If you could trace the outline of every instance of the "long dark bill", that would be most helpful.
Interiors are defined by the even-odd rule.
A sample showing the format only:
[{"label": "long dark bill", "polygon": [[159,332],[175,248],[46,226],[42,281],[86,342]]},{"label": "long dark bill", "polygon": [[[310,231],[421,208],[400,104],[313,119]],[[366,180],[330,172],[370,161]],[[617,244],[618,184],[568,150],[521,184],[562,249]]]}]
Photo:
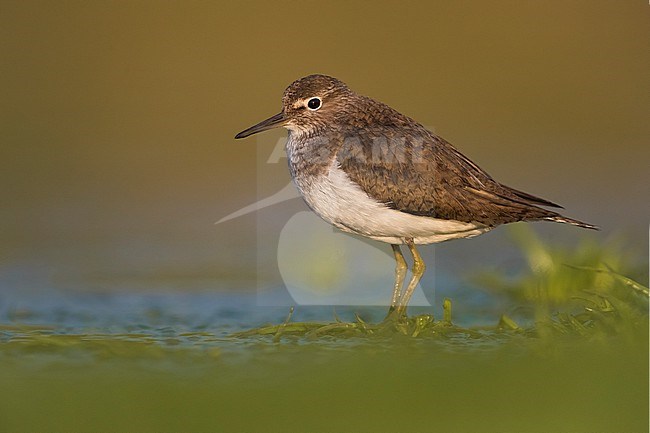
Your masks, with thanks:
[{"label": "long dark bill", "polygon": [[282,125],[286,120],[283,111],[239,133],[235,137],[235,139],[239,139],[247,137],[254,134],[274,128]]}]

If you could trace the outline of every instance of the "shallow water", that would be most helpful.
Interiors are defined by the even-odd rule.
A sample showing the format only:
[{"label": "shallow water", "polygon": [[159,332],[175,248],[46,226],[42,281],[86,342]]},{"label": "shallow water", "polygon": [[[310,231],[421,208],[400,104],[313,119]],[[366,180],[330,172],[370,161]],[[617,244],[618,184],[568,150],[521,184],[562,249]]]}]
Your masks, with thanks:
[{"label": "shallow water", "polygon": [[[285,336],[276,341],[267,337],[233,338],[229,334],[267,323],[283,323],[288,312],[285,307],[257,307],[254,294],[211,293],[121,294],[55,294],[37,297],[3,296],[0,317],[0,432],[62,431],[279,431],[356,431],[551,432],[642,432],[647,426],[648,406],[647,333],[631,340],[614,336],[602,342],[570,337],[553,340],[485,331],[482,338],[411,338],[402,336],[371,338],[308,338]],[[333,321],[332,307],[297,308],[293,321]],[[380,320],[384,310],[380,308],[357,309],[368,321]],[[349,320],[354,309],[338,309],[335,314]]]}]

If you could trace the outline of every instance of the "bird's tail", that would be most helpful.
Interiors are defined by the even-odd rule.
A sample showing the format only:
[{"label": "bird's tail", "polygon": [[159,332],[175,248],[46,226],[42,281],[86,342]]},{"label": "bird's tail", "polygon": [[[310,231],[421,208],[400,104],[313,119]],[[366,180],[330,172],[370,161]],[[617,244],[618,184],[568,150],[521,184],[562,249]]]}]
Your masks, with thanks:
[{"label": "bird's tail", "polygon": [[545,217],[546,220],[560,223],[564,223],[584,228],[596,230],[600,230],[601,229],[597,226],[590,224],[577,220],[559,215],[555,216]]}]

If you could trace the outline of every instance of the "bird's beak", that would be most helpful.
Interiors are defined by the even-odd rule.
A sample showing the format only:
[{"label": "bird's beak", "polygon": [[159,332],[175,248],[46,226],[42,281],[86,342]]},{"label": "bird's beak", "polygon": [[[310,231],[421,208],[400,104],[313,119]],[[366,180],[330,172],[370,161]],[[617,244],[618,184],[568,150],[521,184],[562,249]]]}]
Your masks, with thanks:
[{"label": "bird's beak", "polygon": [[286,122],[286,118],[283,112],[277,114],[237,134],[234,139],[244,138],[257,133],[271,129],[276,127],[281,126]]}]

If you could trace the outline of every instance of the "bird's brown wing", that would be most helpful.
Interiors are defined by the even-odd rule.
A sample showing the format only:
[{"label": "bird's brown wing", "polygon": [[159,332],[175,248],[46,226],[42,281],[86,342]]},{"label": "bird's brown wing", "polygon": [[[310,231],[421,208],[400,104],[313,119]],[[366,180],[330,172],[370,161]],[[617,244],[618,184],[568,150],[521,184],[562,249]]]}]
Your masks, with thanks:
[{"label": "bird's brown wing", "polygon": [[337,153],[337,160],[342,170],[371,197],[397,210],[416,215],[467,222],[476,222],[490,226],[524,220],[552,219],[560,216],[555,212],[538,207],[538,205],[560,207],[551,202],[500,184],[446,141],[418,125],[411,128],[397,128],[391,127],[368,129],[356,129],[350,133],[341,135],[342,144]]}]

